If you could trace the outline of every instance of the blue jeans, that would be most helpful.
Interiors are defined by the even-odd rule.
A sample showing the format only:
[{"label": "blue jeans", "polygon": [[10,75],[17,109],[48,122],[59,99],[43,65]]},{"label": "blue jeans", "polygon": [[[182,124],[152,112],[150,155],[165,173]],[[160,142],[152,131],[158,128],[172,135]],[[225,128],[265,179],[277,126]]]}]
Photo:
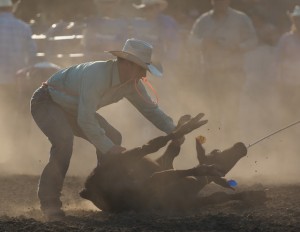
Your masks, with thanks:
[{"label": "blue jeans", "polygon": [[[33,95],[31,101],[31,113],[35,122],[41,130],[48,138],[52,145],[50,152],[50,158],[41,175],[38,190],[38,196],[40,200],[42,210],[45,211],[49,209],[60,209],[62,205],[60,198],[61,191],[63,186],[63,182],[68,169],[73,149],[73,145],[74,135],[85,139],[89,141],[80,128],[77,123],[77,116],[65,111],[56,103],[52,100],[47,87],[38,88]],[[100,126],[105,130],[106,134],[115,144],[120,145],[122,138],[121,134],[102,117],[98,113],[96,116]],[[97,149],[96,151],[98,162],[101,162],[102,153]]]}]

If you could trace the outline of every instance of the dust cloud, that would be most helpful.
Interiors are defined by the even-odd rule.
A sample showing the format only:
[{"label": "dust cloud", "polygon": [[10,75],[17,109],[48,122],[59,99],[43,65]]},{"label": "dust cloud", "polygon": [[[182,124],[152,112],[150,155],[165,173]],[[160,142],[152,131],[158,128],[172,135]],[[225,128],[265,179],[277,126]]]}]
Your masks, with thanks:
[{"label": "dust cloud", "polygon": [[[204,145],[208,153],[214,149],[222,150],[232,146],[236,142],[241,141],[248,145],[267,135],[300,119],[299,114],[289,113],[294,111],[288,108],[285,103],[281,102],[276,81],[276,73],[269,50],[264,48],[259,48],[247,57],[248,66],[246,67],[247,73],[244,84],[240,90],[239,112],[233,114],[230,108],[222,112],[220,116],[225,121],[219,122],[211,120],[214,116],[211,110],[211,100],[208,96],[212,94],[221,99],[225,96],[218,96],[220,92],[225,93],[226,89],[218,90],[208,94],[206,83],[202,76],[197,54],[191,54],[183,43],[181,54],[182,60],[175,64],[165,63],[165,77],[160,79],[150,76],[149,79],[158,93],[160,107],[176,121],[184,114],[189,114],[193,116],[201,112],[205,113],[208,124],[186,136],[186,140],[182,147],[181,153],[175,160],[175,168],[180,169],[196,166],[198,162],[196,158],[195,137],[201,134],[206,137],[207,141]],[[250,148],[247,156],[242,159],[226,177],[238,180],[260,182],[265,181],[286,183],[299,182],[298,177],[300,173],[299,164],[299,153],[300,149],[298,140],[300,132],[300,124],[288,129],[273,136]],[[0,131],[1,148],[0,155],[0,174],[26,174],[39,175],[46,164],[49,157],[50,144],[47,139],[37,127],[30,115],[29,110],[29,99],[22,99],[22,107],[28,108],[28,110],[19,115],[16,108],[13,114],[1,120]],[[97,111],[123,134],[123,145],[129,149],[143,144],[162,133],[141,116],[137,110],[125,100],[109,106]],[[68,174],[72,176],[87,176],[96,165],[96,159],[95,148],[87,142],[81,139],[75,138],[74,150]],[[261,61],[267,62],[264,67],[271,72],[267,75],[263,75],[264,71],[256,65]],[[1,112],[6,112],[8,105],[1,104]],[[150,156],[154,158],[163,153],[163,149],[156,154]],[[227,118],[235,123],[226,125]],[[224,129],[225,125],[231,129],[229,131]],[[298,105],[294,105],[289,108],[298,108]]]},{"label": "dust cloud", "polygon": [[[206,114],[205,119],[209,120],[208,124],[186,136],[186,140],[182,147],[181,153],[175,160],[175,167],[179,169],[188,168],[197,165],[195,142],[195,137],[201,134],[206,137],[207,141],[204,145],[207,153],[215,149],[223,150],[231,146],[236,142],[241,141],[248,145],[269,134],[297,120],[296,115],[289,115],[283,106],[276,91],[275,80],[269,80],[264,83],[260,82],[259,89],[255,83],[246,83],[242,91],[239,115],[232,115],[230,109],[222,114],[222,118],[233,117],[236,123],[230,126],[231,130],[239,133],[224,132],[221,123],[214,123],[210,121],[210,101],[205,95],[205,86],[197,72],[184,66],[170,67],[169,75],[162,79],[156,79],[150,76],[150,80],[159,93],[159,105],[176,121],[184,114],[196,115],[201,112]],[[300,173],[299,166],[299,152],[298,139],[300,131],[300,124],[295,126],[279,133],[250,148],[247,156],[240,161],[226,177],[237,179],[235,180],[260,182],[264,181],[280,183],[297,182]],[[0,157],[1,173],[39,175],[47,162],[50,144],[42,133],[37,127],[29,115],[11,115],[9,121],[2,120],[1,127],[1,150]],[[123,134],[123,145],[129,149],[143,144],[162,133],[151,125],[147,120],[142,117],[136,109],[125,100],[99,110],[99,113],[103,116]],[[74,151],[68,175],[85,176],[96,166],[96,157],[94,147],[84,140],[75,138]],[[150,155],[154,159],[163,153],[163,149],[156,154]],[[0,111],[5,111],[7,106],[2,106]],[[24,103],[29,105],[29,98]]]}]

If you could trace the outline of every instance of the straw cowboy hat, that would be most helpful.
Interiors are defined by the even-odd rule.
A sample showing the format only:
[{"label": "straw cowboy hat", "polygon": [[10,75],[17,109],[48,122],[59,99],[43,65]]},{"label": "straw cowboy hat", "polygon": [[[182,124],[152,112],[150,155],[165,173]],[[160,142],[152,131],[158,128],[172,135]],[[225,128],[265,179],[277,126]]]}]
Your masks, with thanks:
[{"label": "straw cowboy hat", "polygon": [[13,5],[11,0],[0,0],[0,7],[12,7]]},{"label": "straw cowboy hat", "polygon": [[300,17],[300,6],[298,5],[296,5],[293,12],[288,14],[291,16],[289,17]]},{"label": "straw cowboy hat", "polygon": [[150,6],[157,5],[158,5],[160,10],[162,11],[167,8],[168,4],[169,3],[165,0],[141,0],[141,4],[133,4],[133,8],[134,7],[137,9],[144,9]]},{"label": "straw cowboy hat", "polygon": [[115,56],[128,60],[144,68],[154,75],[158,77],[162,77],[163,71],[162,72],[162,67],[159,65],[154,65],[151,59],[153,47],[152,45],[144,41],[139,40],[132,38],[126,41],[122,51],[105,51],[110,53]]}]

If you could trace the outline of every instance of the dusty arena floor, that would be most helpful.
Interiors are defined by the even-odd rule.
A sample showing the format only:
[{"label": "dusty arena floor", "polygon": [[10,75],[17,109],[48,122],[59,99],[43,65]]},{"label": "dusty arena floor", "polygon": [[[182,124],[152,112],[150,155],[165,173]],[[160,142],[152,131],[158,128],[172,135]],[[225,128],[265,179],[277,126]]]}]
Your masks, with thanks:
[{"label": "dusty arena floor", "polygon": [[[262,232],[277,231],[288,232],[292,231],[296,232],[300,231],[300,184],[286,185],[277,186],[256,184],[252,185],[240,185],[236,191],[250,190],[255,189],[266,190],[268,199],[264,205],[250,206],[240,202],[234,202],[202,208],[199,212],[194,212],[188,215],[161,215],[129,213],[124,213],[115,215],[104,213],[98,210],[86,201],[79,198],[78,193],[85,179],[76,177],[69,177],[66,179],[65,186],[63,193],[63,198],[65,210],[68,216],[63,222],[45,222],[38,208],[38,202],[36,196],[36,187],[38,180],[38,176],[12,175],[4,175],[0,177],[0,183],[1,187],[0,192],[0,231],[53,231],[57,232],[62,231],[118,231],[122,232],[127,231],[203,231],[207,232],[218,231],[249,231]],[[214,186],[206,188],[206,192],[214,191]]]}]

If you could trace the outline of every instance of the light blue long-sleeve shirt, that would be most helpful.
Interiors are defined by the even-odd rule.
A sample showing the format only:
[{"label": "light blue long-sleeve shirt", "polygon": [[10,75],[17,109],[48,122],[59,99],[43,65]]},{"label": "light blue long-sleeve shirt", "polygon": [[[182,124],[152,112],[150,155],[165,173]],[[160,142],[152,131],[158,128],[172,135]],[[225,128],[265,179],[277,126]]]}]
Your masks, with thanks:
[{"label": "light blue long-sleeve shirt", "polygon": [[96,111],[102,107],[118,101],[125,97],[150,121],[158,128],[166,133],[170,133],[175,127],[173,120],[162,111],[157,105],[147,103],[152,101],[141,82],[138,83],[139,92],[143,96],[142,98],[136,90],[133,82],[121,83],[119,77],[117,62],[116,60],[109,60],[107,61],[99,61],[80,64],[60,71],[53,75],[47,82],[49,85],[49,91],[52,99],[62,107],[78,116],[78,124],[87,137],[101,152],[105,153],[111,149],[114,145],[112,141],[106,136],[104,130],[98,123],[95,116]]}]

